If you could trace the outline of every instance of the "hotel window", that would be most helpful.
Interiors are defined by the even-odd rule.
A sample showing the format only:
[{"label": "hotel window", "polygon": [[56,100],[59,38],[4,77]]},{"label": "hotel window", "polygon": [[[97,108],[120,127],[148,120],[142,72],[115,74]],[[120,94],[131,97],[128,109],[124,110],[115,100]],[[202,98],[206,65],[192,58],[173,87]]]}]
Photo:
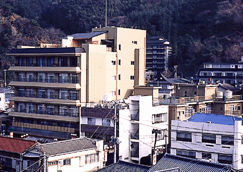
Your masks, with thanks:
[{"label": "hotel window", "polygon": [[116,65],[116,61],[113,60],[111,61],[112,65]]},{"label": "hotel window", "polygon": [[206,159],[207,160],[211,159],[211,153],[203,152],[202,153],[202,159]]},{"label": "hotel window", "polygon": [[26,109],[27,111],[25,112],[30,113],[34,113],[34,105],[31,103],[27,103],[26,105]]},{"label": "hotel window", "polygon": [[134,80],[134,76],[132,74],[130,77],[130,80]]},{"label": "hotel window", "polygon": [[74,58],[70,58],[70,66],[72,67],[76,67],[77,65],[77,58],[75,56]]},{"label": "hotel window", "polygon": [[25,96],[25,89],[23,88],[18,88],[18,96],[23,97]]},{"label": "hotel window", "polygon": [[78,115],[78,111],[77,107],[74,106],[69,108],[70,116],[74,116],[77,117]]},{"label": "hotel window", "polygon": [[39,114],[45,114],[46,112],[45,104],[39,104],[37,107],[38,111],[36,112]]},{"label": "hotel window", "polygon": [[68,110],[67,106],[60,106],[59,109],[59,115],[66,116],[68,116]]},{"label": "hotel window", "polygon": [[45,58],[44,57],[40,57],[37,59],[37,63],[39,67],[46,66],[45,62]]},{"label": "hotel window", "polygon": [[53,57],[49,57],[48,60],[48,67],[54,66],[55,62],[55,58]]},{"label": "hotel window", "polygon": [[21,57],[19,59],[19,66],[25,66],[25,58]]},{"label": "hotel window", "polygon": [[18,81],[25,81],[25,73],[21,72],[19,73],[18,74]]},{"label": "hotel window", "polygon": [[120,66],[121,64],[121,60],[119,58],[118,63]]},{"label": "hotel window", "polygon": [[191,133],[187,132],[177,131],[177,135],[176,140],[178,141],[182,141],[191,142],[192,141],[192,137]]},{"label": "hotel window", "polygon": [[95,125],[96,123],[96,119],[94,118],[88,118],[88,125]]},{"label": "hotel window", "polygon": [[46,95],[45,94],[46,90],[45,92],[45,89],[38,89],[37,92],[37,97],[40,98],[45,98]]},{"label": "hotel window", "polygon": [[72,83],[78,83],[78,78],[77,74],[70,74],[71,82]]},{"label": "hotel window", "polygon": [[67,67],[67,57],[59,57],[58,59],[58,63],[59,67]]},{"label": "hotel window", "polygon": [[34,97],[34,90],[32,89],[26,89],[26,97]]},{"label": "hotel window", "polygon": [[53,89],[48,89],[47,91],[47,95],[49,99],[53,99],[57,98],[55,95],[55,90]]},{"label": "hotel window", "polygon": [[202,142],[209,143],[216,143],[216,135],[214,134],[202,134]]},{"label": "hotel window", "polygon": [[134,61],[131,61],[131,65],[134,65]]},{"label": "hotel window", "polygon": [[102,120],[102,125],[104,126],[108,126],[109,128],[111,121],[112,120],[105,118],[103,119]]},{"label": "hotel window", "polygon": [[119,50],[121,50],[121,44],[119,44]]},{"label": "hotel window", "polygon": [[63,165],[71,165],[71,159],[64,159],[63,161]]},{"label": "hotel window", "polygon": [[31,57],[27,58],[27,59],[26,63],[27,61],[26,66],[33,66],[33,59],[34,58]]},{"label": "hotel window", "polygon": [[48,73],[47,78],[48,76],[48,83],[54,83],[55,81],[55,74],[53,73]]},{"label": "hotel window", "polygon": [[196,152],[184,150],[176,150],[176,155],[187,157],[194,158],[196,158]]},{"label": "hotel window", "polygon": [[68,83],[68,74],[64,73],[60,73],[62,74],[59,74],[59,83]]},{"label": "hotel window", "polygon": [[38,82],[45,82],[45,73],[38,73]]},{"label": "hotel window", "polygon": [[78,92],[76,91],[70,91],[70,100],[77,100],[78,98]]},{"label": "hotel window", "polygon": [[47,114],[51,115],[55,115],[55,113],[54,109],[55,109],[53,105],[49,105],[48,107],[47,105]]},{"label": "hotel window", "polygon": [[34,80],[34,74],[32,73],[28,73],[26,74],[27,80],[27,82],[33,82]]},{"label": "hotel window", "polygon": [[118,80],[121,80],[121,75],[119,73],[118,78]]},{"label": "hotel window", "polygon": [[155,123],[166,122],[166,117],[167,113],[162,113],[158,114],[153,114],[152,117],[152,123]]},{"label": "hotel window", "polygon": [[66,90],[62,90],[62,88],[59,92],[59,99],[68,99],[68,91]]},{"label": "hotel window", "polygon": [[232,164],[233,159],[232,155],[218,154],[218,161],[219,163]]},{"label": "hotel window", "polygon": [[121,92],[119,88],[118,91],[118,95],[121,95]]},{"label": "hotel window", "polygon": [[18,106],[18,112],[26,112],[25,105],[24,103],[19,103]]},{"label": "hotel window", "polygon": [[221,138],[221,144],[228,145],[234,145],[234,136],[232,136],[222,135]]}]

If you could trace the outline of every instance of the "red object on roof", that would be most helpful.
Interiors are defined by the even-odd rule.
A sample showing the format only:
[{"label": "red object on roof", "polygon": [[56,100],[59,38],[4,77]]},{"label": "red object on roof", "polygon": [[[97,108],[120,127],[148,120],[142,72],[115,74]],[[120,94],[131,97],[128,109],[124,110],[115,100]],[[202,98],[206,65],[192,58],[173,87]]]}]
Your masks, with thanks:
[{"label": "red object on roof", "polygon": [[24,152],[29,148],[36,144],[36,142],[32,141],[25,140],[21,139],[5,137],[0,136],[0,151],[10,152],[15,153],[22,153]]}]

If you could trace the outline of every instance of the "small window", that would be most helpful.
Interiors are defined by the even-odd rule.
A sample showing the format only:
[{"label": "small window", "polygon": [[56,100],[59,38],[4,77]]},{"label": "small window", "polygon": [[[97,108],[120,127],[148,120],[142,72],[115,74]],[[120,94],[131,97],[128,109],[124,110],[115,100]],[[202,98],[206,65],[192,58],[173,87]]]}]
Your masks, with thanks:
[{"label": "small window", "polygon": [[50,166],[59,164],[58,163],[58,161],[51,161],[53,162],[48,162],[49,167]]},{"label": "small window", "polygon": [[137,44],[137,41],[132,41],[133,44]]},{"label": "small window", "polygon": [[178,130],[176,140],[178,141],[182,141],[191,142],[192,141],[192,137],[191,133],[187,132],[179,131]]},{"label": "small window", "polygon": [[243,134],[241,137],[241,144],[243,144]]},{"label": "small window", "polygon": [[96,123],[96,119],[94,118],[88,118],[88,125],[95,125]]},{"label": "small window", "polygon": [[134,61],[131,61],[131,65],[134,65]]},{"label": "small window", "polygon": [[243,165],[243,155],[241,155],[241,162]]},{"label": "small window", "polygon": [[219,163],[232,164],[233,159],[232,155],[228,155],[220,154],[218,156],[218,161]]},{"label": "small window", "polygon": [[118,63],[120,66],[121,64],[121,60],[119,58]]},{"label": "small window", "polygon": [[130,80],[134,80],[134,76],[132,74],[130,77]]},{"label": "small window", "polygon": [[211,159],[211,153],[203,152],[202,153],[202,159],[206,159],[207,160]]},{"label": "small window", "polygon": [[196,152],[184,150],[176,150],[176,155],[182,156],[185,157],[196,158]]},{"label": "small window", "polygon": [[234,145],[234,137],[232,136],[222,135],[221,138],[221,144],[228,145]]},{"label": "small window", "polygon": [[122,94],[121,93],[120,89],[118,89],[118,95]]},{"label": "small window", "polygon": [[116,65],[116,61],[112,61],[114,60],[111,61],[112,65]]},{"label": "small window", "polygon": [[121,44],[119,44],[119,50],[121,50]]},{"label": "small window", "polygon": [[111,120],[106,118],[102,119],[102,126],[106,126],[109,127],[111,122]]},{"label": "small window", "polygon": [[202,137],[202,142],[209,143],[216,143],[216,135],[214,134],[203,134]]},{"label": "small window", "polygon": [[118,80],[121,80],[121,75],[119,73],[118,78]]},{"label": "small window", "polygon": [[63,161],[63,165],[71,165],[71,159],[64,159]]}]

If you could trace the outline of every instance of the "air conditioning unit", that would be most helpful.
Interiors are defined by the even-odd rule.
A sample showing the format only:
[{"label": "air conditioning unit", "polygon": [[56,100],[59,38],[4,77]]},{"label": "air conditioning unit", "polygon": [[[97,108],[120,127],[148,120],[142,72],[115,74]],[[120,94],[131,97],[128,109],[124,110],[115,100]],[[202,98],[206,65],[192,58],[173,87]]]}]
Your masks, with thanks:
[{"label": "air conditioning unit", "polygon": [[63,166],[63,160],[59,160],[58,163],[58,165]]}]

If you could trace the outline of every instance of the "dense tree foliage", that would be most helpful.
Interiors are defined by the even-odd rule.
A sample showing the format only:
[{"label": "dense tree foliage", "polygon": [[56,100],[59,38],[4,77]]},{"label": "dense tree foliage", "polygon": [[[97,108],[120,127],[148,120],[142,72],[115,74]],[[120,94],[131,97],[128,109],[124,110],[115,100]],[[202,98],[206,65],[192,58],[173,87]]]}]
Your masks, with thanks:
[{"label": "dense tree foliage", "polygon": [[[171,67],[178,64],[180,75],[189,76],[195,73],[200,65],[204,62],[216,62],[237,61],[240,57],[240,42],[242,38],[243,23],[242,8],[241,0],[108,0],[108,11],[109,25],[146,29],[149,36],[156,35],[163,36],[171,42],[173,49],[173,54],[170,63]],[[56,41],[53,37],[54,32],[61,33],[53,29],[50,32],[50,28],[58,28],[67,34],[82,32],[88,32],[94,27],[104,26],[105,0],[11,0],[0,1],[1,16],[6,18],[7,22],[1,22],[6,26],[4,30],[0,30],[0,51],[3,55],[2,47],[9,48],[18,43],[29,44],[35,44],[42,40],[49,41],[53,39]],[[15,13],[29,21],[22,26],[22,21],[17,23],[10,21],[8,17],[13,16]],[[23,38],[15,40],[8,36],[13,33],[13,25],[17,32],[22,34]],[[25,39],[26,36],[31,39]],[[39,30],[42,34],[38,34]]]}]

